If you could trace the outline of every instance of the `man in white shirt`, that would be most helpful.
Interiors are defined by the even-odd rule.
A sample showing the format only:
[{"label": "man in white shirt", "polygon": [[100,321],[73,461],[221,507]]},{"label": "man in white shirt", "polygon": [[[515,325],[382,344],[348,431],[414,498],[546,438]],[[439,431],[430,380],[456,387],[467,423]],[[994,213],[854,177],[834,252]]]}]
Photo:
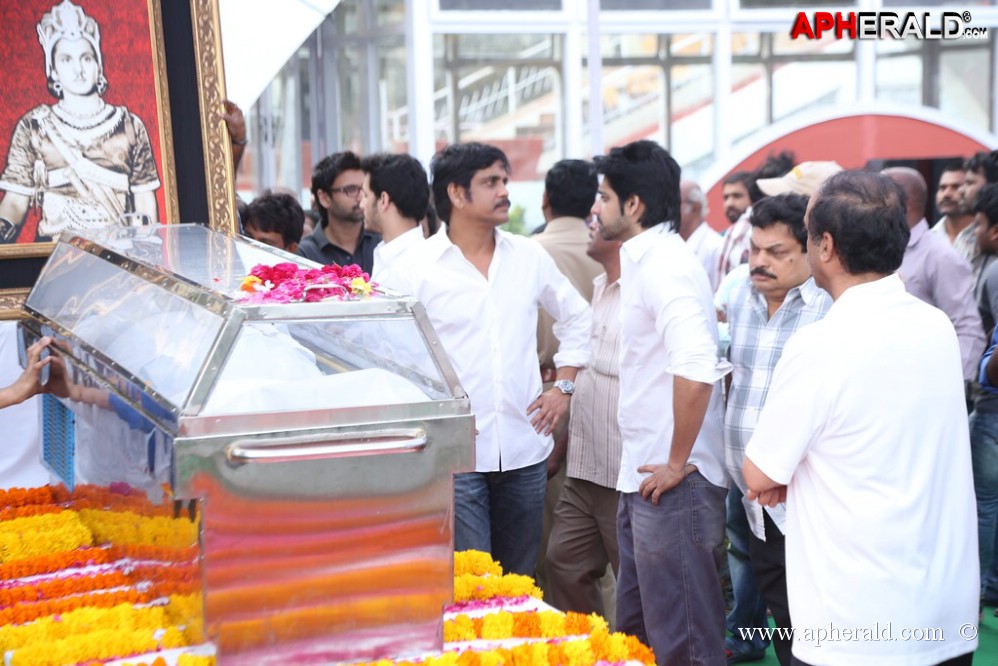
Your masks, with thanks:
[{"label": "man in white shirt", "polygon": [[681,203],[681,222],[679,234],[698,258],[704,267],[711,282],[712,292],[716,291],[719,281],[717,270],[724,242],[723,238],[705,222],[707,211],[706,197],[697,183],[691,180],[683,180],[680,185]]},{"label": "man in white shirt", "polygon": [[977,642],[979,575],[973,483],[959,346],[954,329],[944,313],[907,293],[897,274],[909,235],[902,190],[885,175],[847,170],[830,178],[810,200],[805,220],[808,227],[808,260],[816,281],[835,301],[824,318],[797,331],[786,345],[745,455],[744,475],[750,496],[768,507],[787,500],[786,558],[789,605],[794,625],[794,664],[904,665],[970,664]]},{"label": "man in white shirt", "polygon": [[371,155],[360,162],[364,173],[361,205],[363,210],[365,227],[381,235],[382,239],[374,249],[374,262],[371,279],[378,281],[379,276],[395,261],[413,246],[422,242],[424,237],[420,221],[425,217],[429,201],[429,186],[426,172],[418,160],[407,154]]},{"label": "man in white shirt", "polygon": [[603,238],[621,241],[621,334],[619,422],[624,447],[617,487],[621,493],[617,521],[620,564],[617,603],[617,628],[648,642],[659,664],[724,665],[725,614],[717,568],[723,536],[727,478],[723,458],[721,379],[731,367],[717,358],[718,335],[709,279],[698,259],[678,235],[680,167],[665,149],[650,141],[637,141],[594,159],[603,178],[592,210]]},{"label": "man in white shirt", "polygon": [[[489,551],[508,572],[532,575],[538,554],[547,472],[547,458],[553,447],[551,431],[567,412],[577,372],[589,359],[590,307],[537,242],[498,230],[508,219],[510,205],[507,187],[510,165],[503,151],[493,146],[471,143],[451,145],[436,155],[431,163],[433,199],[440,219],[447,223],[439,232],[413,248],[389,270],[387,278],[398,290],[415,295],[421,302],[469,398],[476,421],[476,472],[455,475],[455,549]],[[537,351],[537,317],[539,306],[555,318],[554,333],[561,343],[554,359],[557,378],[552,389],[542,393]]]}]

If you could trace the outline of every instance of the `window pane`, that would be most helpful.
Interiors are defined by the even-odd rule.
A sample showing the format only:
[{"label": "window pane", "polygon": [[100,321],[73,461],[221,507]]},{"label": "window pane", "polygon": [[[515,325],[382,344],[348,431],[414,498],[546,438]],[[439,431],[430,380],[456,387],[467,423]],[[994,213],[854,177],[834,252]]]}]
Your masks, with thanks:
[{"label": "window pane", "polygon": [[405,19],[405,6],[403,0],[374,0],[374,13],[375,21],[378,26],[386,26],[403,24]]},{"label": "window pane", "polygon": [[600,9],[606,11],[629,10],[650,10],[661,9],[668,10],[711,9],[711,0],[600,0]]},{"label": "window pane", "polygon": [[720,122],[726,123],[731,137],[735,143],[765,126],[767,122],[767,101],[769,93],[765,69],[762,65],[752,64],[733,64],[732,69],[732,89],[729,104],[729,117],[720,119]]},{"label": "window pane", "polygon": [[676,65],[671,68],[671,115],[670,152],[683,168],[684,177],[695,178],[712,163],[714,155],[713,107],[713,66],[708,64]]},{"label": "window pane", "polygon": [[407,62],[404,36],[399,35],[378,41],[376,48],[379,111],[380,123],[380,144],[377,148],[382,151],[393,152],[405,152],[408,146],[407,101]]},{"label": "window pane", "polygon": [[951,48],[942,50],[940,64],[940,111],[967,120],[979,128],[985,130],[989,130],[988,105],[992,82],[991,69],[991,61],[988,48],[982,45],[982,48],[964,49]]},{"label": "window pane", "polygon": [[439,0],[440,9],[445,11],[450,10],[557,10],[562,9],[562,0]]},{"label": "window pane", "polygon": [[[773,8],[787,8],[798,9],[801,3],[784,0],[740,0],[740,6],[744,9]],[[855,6],[856,2],[847,0],[807,0],[804,6],[811,7],[837,6],[844,7]]]},{"label": "window pane", "polygon": [[547,35],[525,34],[527,35],[460,35],[455,37],[457,58],[473,60],[508,59],[552,58],[554,53],[553,44],[553,36]]},{"label": "window pane", "polygon": [[831,106],[844,106],[856,101],[856,78],[855,67],[853,61],[837,62],[825,62],[803,61],[777,67],[773,74],[773,121],[775,122],[800,112]]},{"label": "window pane", "polygon": [[922,101],[922,58],[917,55],[907,56],[878,58],[876,65],[876,98],[880,100],[916,106],[920,106]]},{"label": "window pane", "polygon": [[779,32],[773,34],[773,55],[837,54],[849,54],[853,52],[855,41],[848,39],[836,39],[834,32],[823,32],[821,39],[811,40],[802,38],[791,39],[789,32]]},{"label": "window pane", "polygon": [[527,230],[543,222],[540,208],[544,172],[556,161],[564,156],[561,140],[563,119],[562,96],[560,92],[560,64],[550,55],[561,50],[561,37],[552,35],[447,35],[435,43],[435,77],[440,95],[435,100],[437,142],[480,141],[498,146],[506,152],[512,167],[511,179],[516,185],[510,188],[512,205],[510,231]]}]

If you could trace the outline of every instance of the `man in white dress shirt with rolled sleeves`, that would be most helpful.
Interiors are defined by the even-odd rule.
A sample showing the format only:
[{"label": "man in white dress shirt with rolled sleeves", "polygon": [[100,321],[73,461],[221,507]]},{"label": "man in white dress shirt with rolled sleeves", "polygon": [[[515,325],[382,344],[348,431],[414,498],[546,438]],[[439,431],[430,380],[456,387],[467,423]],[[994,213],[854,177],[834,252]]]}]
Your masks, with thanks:
[{"label": "man in white dress shirt with rolled sleeves", "polygon": [[702,264],[678,234],[680,207],[680,167],[664,148],[650,141],[637,141],[593,159],[603,178],[592,210],[602,237],[623,242],[621,253],[621,334],[619,424],[624,444],[617,489],[621,492],[617,520],[620,569],[618,577],[617,630],[637,636],[651,646],[659,664],[724,666],[725,611],[717,569],[724,532],[727,477],[724,467],[722,394],[719,381],[731,368],[717,357],[718,334],[710,284]]},{"label": "man in white dress shirt with rolled sleeves", "polygon": [[768,507],[787,500],[786,562],[789,605],[794,627],[794,665],[906,666],[969,665],[977,645],[979,577],[975,501],[959,344],[952,324],[944,313],[907,293],[898,274],[909,236],[903,192],[887,175],[847,170],[830,178],[810,200],[805,219],[808,230],[808,260],[816,283],[830,294],[834,303],[824,318],[798,330],[788,342],[775,369],[770,390],[745,453],[744,476],[750,494]]},{"label": "man in white dress shirt with rolled sleeves", "polygon": [[[552,429],[567,412],[577,372],[588,361],[591,308],[538,243],[497,229],[507,221],[510,204],[507,187],[510,165],[505,153],[493,146],[473,143],[451,145],[437,154],[431,163],[433,200],[441,220],[447,222],[440,232],[408,251],[384,279],[394,287],[420,299],[470,399],[477,427],[476,472],[455,475],[455,550],[475,549],[491,553],[507,572],[533,575],[539,548],[547,474],[547,458],[553,448]],[[542,393],[537,350],[537,317],[539,306],[555,318],[554,332],[561,344],[553,360],[557,369],[554,388]]]}]

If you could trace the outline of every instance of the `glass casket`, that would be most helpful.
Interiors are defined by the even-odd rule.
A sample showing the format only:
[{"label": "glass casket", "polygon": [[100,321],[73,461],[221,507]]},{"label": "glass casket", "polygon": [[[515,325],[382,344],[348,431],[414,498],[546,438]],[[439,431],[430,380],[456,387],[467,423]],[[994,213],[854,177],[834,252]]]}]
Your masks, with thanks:
[{"label": "glass casket", "polygon": [[67,397],[44,396],[43,443],[45,461],[65,484],[125,484],[200,518],[199,542],[205,630],[222,663],[258,664],[368,659],[438,650],[442,643],[442,607],[451,601],[453,585],[453,473],[474,470],[474,426],[469,403],[420,305],[413,298],[377,291],[365,299],[250,304],[240,298],[240,283],[254,265],[306,261],[253,242],[220,234],[196,224],[90,231],[61,238],[26,302],[22,345],[50,334],[72,390]]}]

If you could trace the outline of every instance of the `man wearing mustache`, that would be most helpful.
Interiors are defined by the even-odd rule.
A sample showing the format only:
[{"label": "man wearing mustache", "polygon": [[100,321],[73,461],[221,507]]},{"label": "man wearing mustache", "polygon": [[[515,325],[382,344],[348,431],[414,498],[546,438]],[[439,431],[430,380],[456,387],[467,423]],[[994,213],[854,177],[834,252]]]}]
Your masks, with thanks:
[{"label": "man wearing mustache", "polygon": [[318,163],[313,170],[311,190],[316,208],[322,216],[321,224],[315,228],[312,234],[302,239],[297,251],[299,255],[319,263],[344,265],[357,264],[369,275],[373,269],[375,248],[382,240],[381,235],[364,229],[364,211],[361,204],[365,176],[359,156],[348,150],[328,156]]},{"label": "man wearing mustache", "polygon": [[[412,248],[390,267],[383,279],[397,289],[420,299],[470,401],[477,428],[475,472],[454,475],[454,543],[457,550],[474,549],[491,553],[507,572],[533,575],[539,549],[547,474],[547,459],[553,448],[552,430],[567,413],[577,371],[589,361],[590,306],[557,267],[549,254],[535,241],[498,230],[509,219],[509,160],[498,147],[476,143],[450,145],[431,161],[432,193],[438,215],[445,224],[439,232]],[[554,317],[553,333],[560,342],[553,359],[557,376],[552,388],[543,393],[537,350],[538,307]]]},{"label": "man wearing mustache", "polygon": [[965,178],[965,172],[962,162],[954,162],[945,166],[939,180],[936,195],[936,209],[942,216],[932,230],[944,238],[952,245],[956,245],[958,238],[964,230],[968,228],[973,221],[974,215],[971,209],[964,206],[961,197],[961,191]]},{"label": "man wearing mustache", "polygon": [[[807,233],[803,222],[808,198],[798,193],[785,193],[762,199],[754,205],[750,219],[752,227],[749,258],[750,280],[743,284],[729,303],[727,313],[731,335],[729,355],[734,368],[727,404],[725,423],[726,464],[738,489],[729,496],[734,506],[729,505],[729,525],[732,520],[731,510],[742,510],[742,497],[748,490],[742,474],[745,447],[754,429],[756,417],[765,402],[773,372],[787,340],[801,327],[823,317],[831,305],[830,296],[814,284],[807,261],[806,251]],[[755,502],[744,502],[744,510],[751,532],[743,543],[729,532],[733,549],[737,547],[749,559],[755,583],[772,614],[777,627],[792,627],[787,598],[783,532],[786,514],[784,504],[765,509]],[[773,642],[781,666],[790,664],[790,641],[774,633]],[[728,644],[730,664],[739,659],[733,647],[744,645],[736,627]]]}]

